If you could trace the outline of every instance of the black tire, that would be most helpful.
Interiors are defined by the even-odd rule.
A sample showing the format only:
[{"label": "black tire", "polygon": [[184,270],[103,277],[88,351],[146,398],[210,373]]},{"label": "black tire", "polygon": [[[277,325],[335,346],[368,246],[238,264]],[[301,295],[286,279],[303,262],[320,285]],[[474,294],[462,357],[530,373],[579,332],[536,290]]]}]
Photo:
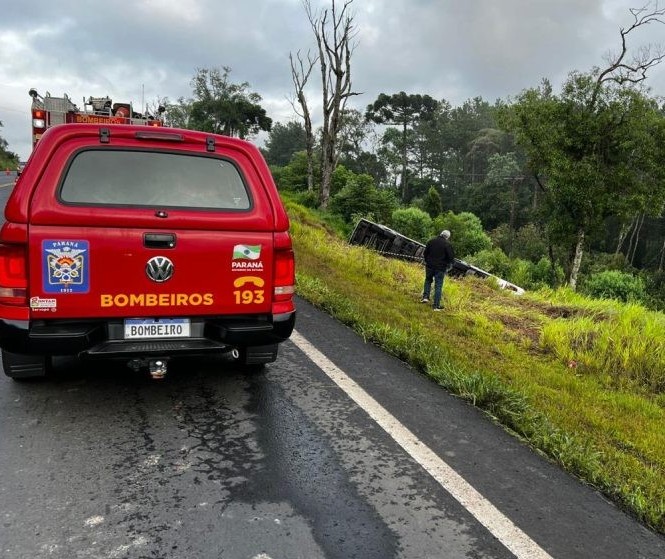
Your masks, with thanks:
[{"label": "black tire", "polygon": [[19,380],[36,379],[45,377],[51,368],[51,357],[42,355],[30,355],[13,353],[2,349],[2,363],[4,372],[9,377],[15,380]]}]

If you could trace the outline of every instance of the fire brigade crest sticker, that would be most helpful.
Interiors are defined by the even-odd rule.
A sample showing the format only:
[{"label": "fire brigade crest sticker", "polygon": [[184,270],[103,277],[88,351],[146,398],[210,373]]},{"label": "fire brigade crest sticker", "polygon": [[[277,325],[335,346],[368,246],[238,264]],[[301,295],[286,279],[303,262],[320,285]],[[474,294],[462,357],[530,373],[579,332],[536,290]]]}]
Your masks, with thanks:
[{"label": "fire brigade crest sticker", "polygon": [[89,289],[89,246],[88,241],[76,240],[46,240],[42,242],[43,265],[43,289],[45,293],[87,293]]}]

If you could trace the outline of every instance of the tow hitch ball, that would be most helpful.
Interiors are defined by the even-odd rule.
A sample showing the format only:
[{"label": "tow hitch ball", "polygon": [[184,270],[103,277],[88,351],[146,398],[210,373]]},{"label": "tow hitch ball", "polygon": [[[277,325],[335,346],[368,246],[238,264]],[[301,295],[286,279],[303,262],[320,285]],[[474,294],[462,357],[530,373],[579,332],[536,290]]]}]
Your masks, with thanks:
[{"label": "tow hitch ball", "polygon": [[167,372],[167,362],[164,360],[150,360],[148,364],[149,372],[152,379],[156,380],[160,380],[164,378]]},{"label": "tow hitch ball", "polygon": [[160,358],[158,359],[132,359],[127,364],[130,368],[136,372],[140,371],[143,368],[147,367],[152,379],[159,380],[163,379],[167,372],[167,358]]}]

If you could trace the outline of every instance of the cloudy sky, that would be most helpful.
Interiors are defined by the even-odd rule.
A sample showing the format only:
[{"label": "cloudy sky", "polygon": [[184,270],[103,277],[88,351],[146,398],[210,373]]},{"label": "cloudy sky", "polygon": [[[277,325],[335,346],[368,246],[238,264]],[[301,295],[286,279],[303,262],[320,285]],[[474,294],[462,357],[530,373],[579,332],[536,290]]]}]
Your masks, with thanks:
[{"label": "cloudy sky", "polygon": [[[0,134],[24,160],[30,152],[30,99],[27,93],[31,87],[58,97],[66,92],[79,106],[89,96],[110,96],[115,102],[130,101],[136,108],[159,97],[191,97],[191,79],[197,68],[231,67],[231,82],[249,82],[252,90],[263,96],[263,104],[272,120],[285,122],[295,117],[288,99],[293,95],[288,53],[314,48],[313,38],[301,0],[108,0],[101,2],[78,0],[32,0],[28,2],[0,0],[0,120],[4,125]],[[357,28],[357,46],[352,58],[353,90],[362,94],[353,98],[353,106],[362,110],[381,93],[423,93],[458,105],[477,95],[489,101],[516,95],[525,88],[536,86],[546,76],[557,87],[571,70],[585,71],[603,63],[609,51],[617,51],[620,45],[619,27],[628,27],[634,22],[628,8],[644,6],[645,0],[429,0],[354,0],[352,6]],[[654,43],[665,44],[665,25],[654,24],[631,37],[629,48]],[[665,64],[653,69],[648,82],[654,95],[665,95]],[[331,0],[311,0],[315,8],[330,6]],[[317,90],[310,90],[311,103],[316,111]]]}]

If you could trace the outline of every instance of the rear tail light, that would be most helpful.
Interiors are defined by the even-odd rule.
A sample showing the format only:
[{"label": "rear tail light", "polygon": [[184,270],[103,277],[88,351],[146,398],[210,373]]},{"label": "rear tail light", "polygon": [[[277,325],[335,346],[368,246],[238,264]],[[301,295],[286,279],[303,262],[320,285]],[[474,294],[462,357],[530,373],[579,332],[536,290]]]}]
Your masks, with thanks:
[{"label": "rear tail light", "polygon": [[0,244],[0,304],[9,305],[27,306],[27,251],[25,245],[4,244]]},{"label": "rear tail light", "polygon": [[273,314],[281,314],[294,311],[292,298],[295,293],[295,260],[290,237],[287,233],[276,233],[275,238],[274,269]]}]

